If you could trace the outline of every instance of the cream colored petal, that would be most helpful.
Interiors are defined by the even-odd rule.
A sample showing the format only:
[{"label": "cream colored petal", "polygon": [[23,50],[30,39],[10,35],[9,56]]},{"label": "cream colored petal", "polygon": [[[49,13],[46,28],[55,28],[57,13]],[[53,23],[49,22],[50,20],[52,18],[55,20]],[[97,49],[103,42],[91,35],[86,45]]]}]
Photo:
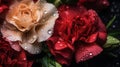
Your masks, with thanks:
[{"label": "cream colored petal", "polygon": [[22,39],[21,40],[22,34],[22,33],[18,31],[12,30],[9,29],[3,26],[1,29],[1,34],[2,32],[3,38],[4,38],[10,41],[21,41]]},{"label": "cream colored petal", "polygon": [[41,5],[39,4],[34,3],[32,0],[23,0],[19,2],[15,2],[12,6],[11,4],[10,9],[7,14],[6,19],[9,23],[13,25],[19,30],[23,32],[26,31],[30,30],[35,24],[36,26],[36,24],[40,19],[42,16],[43,12],[40,11],[40,9]]},{"label": "cream colored petal", "polygon": [[38,31],[38,42],[44,41],[48,39],[52,34],[54,25],[55,24],[55,20],[58,18],[58,14],[57,9],[51,4],[48,3],[44,4],[44,8],[43,6],[44,10],[42,11],[45,11],[45,19],[43,18],[44,21],[39,21],[44,24]]},{"label": "cream colored petal", "polygon": [[57,9],[56,8],[53,4],[47,3],[43,3],[43,7],[41,8],[41,12],[43,12],[43,16],[42,19],[45,20],[49,19],[49,17],[55,13],[56,13]]},{"label": "cream colored petal", "polygon": [[29,31],[24,33],[22,37],[22,42],[33,43],[38,40],[37,39],[37,37],[38,39],[37,34],[35,30],[35,27],[34,27]]},{"label": "cream colored petal", "polygon": [[26,43],[22,43],[20,44],[22,48],[32,54],[37,54],[41,52],[41,44],[40,43],[34,44]]}]

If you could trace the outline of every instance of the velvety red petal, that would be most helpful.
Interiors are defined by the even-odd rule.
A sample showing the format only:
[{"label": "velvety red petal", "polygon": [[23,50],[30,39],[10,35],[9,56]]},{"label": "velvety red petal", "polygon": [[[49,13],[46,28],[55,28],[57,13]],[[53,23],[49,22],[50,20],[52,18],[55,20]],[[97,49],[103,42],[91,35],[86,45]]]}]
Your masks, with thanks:
[{"label": "velvety red petal", "polygon": [[55,45],[54,49],[55,48],[57,50],[61,50],[66,48],[67,47],[67,43],[66,43],[63,41],[58,41]]},{"label": "velvety red petal", "polygon": [[23,50],[19,53],[18,60],[26,60],[26,55],[24,51]]},{"label": "velvety red petal", "polygon": [[87,60],[92,58],[100,53],[101,53],[101,52],[103,49],[101,47],[94,43],[93,43],[89,45],[84,45],[86,44],[79,46],[79,47],[76,51],[75,56],[76,62],[79,63],[79,62]]},{"label": "velvety red petal", "polygon": [[95,33],[91,35],[86,39],[86,43],[92,43],[96,41],[98,34],[99,33]]},{"label": "velvety red petal", "polygon": [[69,65],[71,61],[71,60],[66,59],[59,55],[58,55],[55,57],[57,61],[58,62],[63,65]]}]

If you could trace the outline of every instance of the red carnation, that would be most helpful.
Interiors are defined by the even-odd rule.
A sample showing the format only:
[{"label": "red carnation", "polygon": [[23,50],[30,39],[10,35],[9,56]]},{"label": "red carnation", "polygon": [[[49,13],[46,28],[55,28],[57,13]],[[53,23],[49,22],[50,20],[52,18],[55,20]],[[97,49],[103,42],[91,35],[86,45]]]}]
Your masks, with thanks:
[{"label": "red carnation", "polygon": [[32,65],[32,61],[29,61],[27,60],[25,52],[23,50],[19,52],[16,51],[11,48],[8,42],[7,42],[3,39],[2,39],[0,35],[0,67],[31,67]]},{"label": "red carnation", "polygon": [[84,61],[93,57],[99,54],[102,50],[103,49],[99,46],[102,45],[106,42],[107,33],[106,35],[106,29],[104,25],[97,14],[94,10],[87,10],[83,7],[77,7],[65,6],[66,5],[62,6],[58,9],[59,11],[59,17],[56,21],[54,29],[54,32],[51,38],[49,38],[48,42],[48,46],[51,52],[59,63],[64,64],[65,64],[69,65],[74,55],[77,63],[83,61]]}]

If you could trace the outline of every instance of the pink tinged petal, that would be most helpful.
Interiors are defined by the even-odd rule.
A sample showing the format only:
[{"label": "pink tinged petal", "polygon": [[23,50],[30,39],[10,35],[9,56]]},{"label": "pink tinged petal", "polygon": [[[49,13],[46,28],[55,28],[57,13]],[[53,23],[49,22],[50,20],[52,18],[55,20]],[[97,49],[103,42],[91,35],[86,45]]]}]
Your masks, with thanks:
[{"label": "pink tinged petal", "polygon": [[86,41],[86,43],[92,43],[96,41],[98,33],[95,33],[91,35],[91,37],[90,35]]},{"label": "pink tinged petal", "polygon": [[25,50],[31,54],[36,54],[40,53],[42,48],[41,47],[41,43],[32,43],[34,44],[28,43],[20,43],[20,46]]},{"label": "pink tinged petal", "polygon": [[58,41],[55,45],[54,49],[55,48],[57,50],[61,50],[66,48],[67,47],[67,43],[66,43],[63,41]]},{"label": "pink tinged petal", "polygon": [[19,42],[14,42],[10,41],[12,42],[9,41],[11,48],[17,51],[20,51],[21,49],[21,45],[20,47]]},{"label": "pink tinged petal", "polygon": [[[1,32],[3,36],[3,38],[7,39],[9,41],[21,41],[22,40],[21,36],[22,38],[22,33],[18,31],[16,31],[10,30],[3,25],[2,29],[1,27]],[[4,24],[6,23],[5,21]]]},{"label": "pink tinged petal", "polygon": [[103,49],[99,46],[97,44],[93,43],[93,44],[85,46],[80,46],[77,50],[76,55],[75,53],[75,58],[77,63],[90,59],[97,55],[101,53]]}]

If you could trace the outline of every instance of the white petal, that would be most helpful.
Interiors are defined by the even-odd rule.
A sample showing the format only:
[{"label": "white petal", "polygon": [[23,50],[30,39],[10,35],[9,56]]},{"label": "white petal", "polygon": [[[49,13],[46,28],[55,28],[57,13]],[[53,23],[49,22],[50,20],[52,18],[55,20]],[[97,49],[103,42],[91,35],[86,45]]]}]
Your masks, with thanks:
[{"label": "white petal", "polygon": [[[46,5],[45,3],[43,8],[45,9],[42,11],[46,11],[48,13],[44,16],[47,17],[47,21],[45,18],[45,21],[41,22],[43,21],[40,22],[45,23],[40,29],[38,32],[38,42],[44,41],[48,39],[51,35],[50,33],[49,35],[49,31],[51,33],[55,23],[55,21],[58,17],[58,13],[56,8],[51,4],[46,3]],[[50,17],[49,15],[50,13]],[[44,18],[43,19],[44,21]]]},{"label": "white petal", "polygon": [[3,38],[4,38],[10,41],[21,41],[22,34],[20,34],[22,33],[14,30],[11,30],[3,26],[1,29],[1,34],[2,32]]},{"label": "white petal", "polygon": [[37,54],[41,52],[41,44],[40,43],[38,44],[33,44],[27,43],[23,43],[21,44],[20,44],[22,48],[32,54]]}]

